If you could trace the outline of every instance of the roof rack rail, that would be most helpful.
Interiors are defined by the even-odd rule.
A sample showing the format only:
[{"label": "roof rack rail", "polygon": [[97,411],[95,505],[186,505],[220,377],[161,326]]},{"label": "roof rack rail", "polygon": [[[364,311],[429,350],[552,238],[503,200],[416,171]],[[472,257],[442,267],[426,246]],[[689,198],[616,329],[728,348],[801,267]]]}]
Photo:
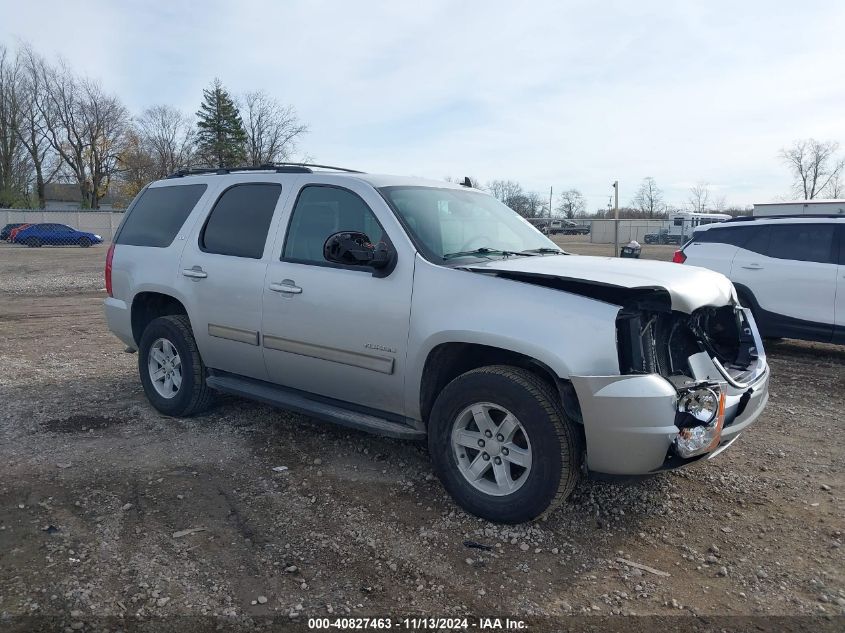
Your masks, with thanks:
[{"label": "roof rack rail", "polygon": [[842,213],[832,213],[821,214],[777,214],[769,215],[747,216],[740,216],[732,218],[725,222],[743,222],[759,220],[786,219],[797,219],[808,218],[812,219],[825,218],[838,218],[845,217]]},{"label": "roof rack rail", "polygon": [[310,163],[281,162],[281,163],[266,164],[257,166],[247,166],[215,168],[196,168],[179,170],[169,175],[168,179],[182,177],[192,175],[215,174],[220,175],[232,173],[254,171],[273,171],[277,173],[313,173],[312,168],[340,171],[350,173],[365,173],[358,170],[334,166]]}]

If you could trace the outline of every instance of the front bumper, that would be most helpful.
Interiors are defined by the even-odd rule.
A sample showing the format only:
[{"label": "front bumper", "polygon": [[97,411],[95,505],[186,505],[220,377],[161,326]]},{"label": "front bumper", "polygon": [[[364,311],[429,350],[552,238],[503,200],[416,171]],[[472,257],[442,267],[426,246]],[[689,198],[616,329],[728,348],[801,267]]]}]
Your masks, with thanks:
[{"label": "front bumper", "polygon": [[[586,440],[588,469],[593,472],[617,475],[643,475],[695,461],[698,457],[684,460],[674,453],[673,446],[680,429],[675,425],[679,387],[658,374],[606,376],[572,376],[571,380],[580,404]],[[726,393],[724,422],[718,445],[711,450],[707,457],[715,456],[760,416],[768,400],[769,369],[764,360],[752,380],[737,386],[725,383],[723,389]],[[717,368],[700,363],[696,371],[696,382],[717,377]]]}]

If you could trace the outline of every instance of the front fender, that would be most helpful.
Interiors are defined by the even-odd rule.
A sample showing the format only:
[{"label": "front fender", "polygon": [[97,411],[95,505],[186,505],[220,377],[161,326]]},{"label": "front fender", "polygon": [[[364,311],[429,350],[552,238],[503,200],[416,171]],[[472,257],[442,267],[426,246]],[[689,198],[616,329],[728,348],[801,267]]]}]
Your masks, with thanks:
[{"label": "front fender", "polygon": [[434,348],[444,343],[471,343],[504,349],[530,357],[545,365],[561,378],[567,379],[572,375],[603,375],[619,373],[615,323],[619,306],[558,290],[470,271],[438,266],[418,256],[415,273],[409,336],[408,371],[405,384],[406,411],[410,417],[420,419],[420,387],[427,358]]}]

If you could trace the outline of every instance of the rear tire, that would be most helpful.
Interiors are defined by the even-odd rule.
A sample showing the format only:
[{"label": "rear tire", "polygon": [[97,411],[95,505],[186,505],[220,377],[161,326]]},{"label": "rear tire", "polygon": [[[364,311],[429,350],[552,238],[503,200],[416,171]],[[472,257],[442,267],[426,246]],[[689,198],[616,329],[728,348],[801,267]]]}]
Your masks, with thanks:
[{"label": "rear tire", "polygon": [[[435,470],[444,486],[460,506],[472,514],[491,521],[506,523],[519,523],[533,519],[551,510],[568,497],[578,480],[582,453],[580,434],[561,408],[559,396],[540,378],[528,370],[502,365],[484,367],[465,373],[448,384],[438,396],[431,413],[428,426],[428,443]],[[514,425],[520,427],[510,441],[498,431]],[[495,422],[492,434],[485,434],[483,426],[491,421]],[[474,445],[480,440],[485,442],[483,448]],[[517,461],[530,465],[525,469]]]},{"label": "rear tire", "polygon": [[41,247],[42,243],[40,239],[35,237],[31,237],[26,239],[25,243],[27,247],[34,248]]},{"label": "rear tire", "polygon": [[205,410],[212,404],[214,392],[206,385],[206,368],[201,358],[186,315],[170,315],[154,319],[148,324],[140,338],[138,360],[140,377],[145,392],[150,402],[157,410],[166,415],[181,417],[191,416]]}]

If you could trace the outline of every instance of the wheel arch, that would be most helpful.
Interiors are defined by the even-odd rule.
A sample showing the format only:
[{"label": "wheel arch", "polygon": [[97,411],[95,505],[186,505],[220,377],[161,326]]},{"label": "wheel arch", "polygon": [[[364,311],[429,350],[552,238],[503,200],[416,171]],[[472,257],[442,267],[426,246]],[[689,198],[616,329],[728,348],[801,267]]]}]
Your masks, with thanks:
[{"label": "wheel arch", "polygon": [[532,356],[508,348],[468,341],[450,341],[439,343],[429,350],[424,363],[419,384],[419,408],[421,419],[426,424],[437,396],[447,384],[462,374],[477,368],[490,365],[506,365],[523,368],[535,374],[555,392],[559,395],[564,407],[574,413],[573,417],[580,420],[580,410],[574,390],[568,380],[562,378],[546,363]]},{"label": "wheel arch", "polygon": [[133,298],[131,306],[131,327],[134,341],[139,344],[144,330],[149,323],[156,318],[163,316],[182,314],[190,318],[184,304],[180,300],[173,296],[165,293],[153,291],[143,291],[136,294]]}]

